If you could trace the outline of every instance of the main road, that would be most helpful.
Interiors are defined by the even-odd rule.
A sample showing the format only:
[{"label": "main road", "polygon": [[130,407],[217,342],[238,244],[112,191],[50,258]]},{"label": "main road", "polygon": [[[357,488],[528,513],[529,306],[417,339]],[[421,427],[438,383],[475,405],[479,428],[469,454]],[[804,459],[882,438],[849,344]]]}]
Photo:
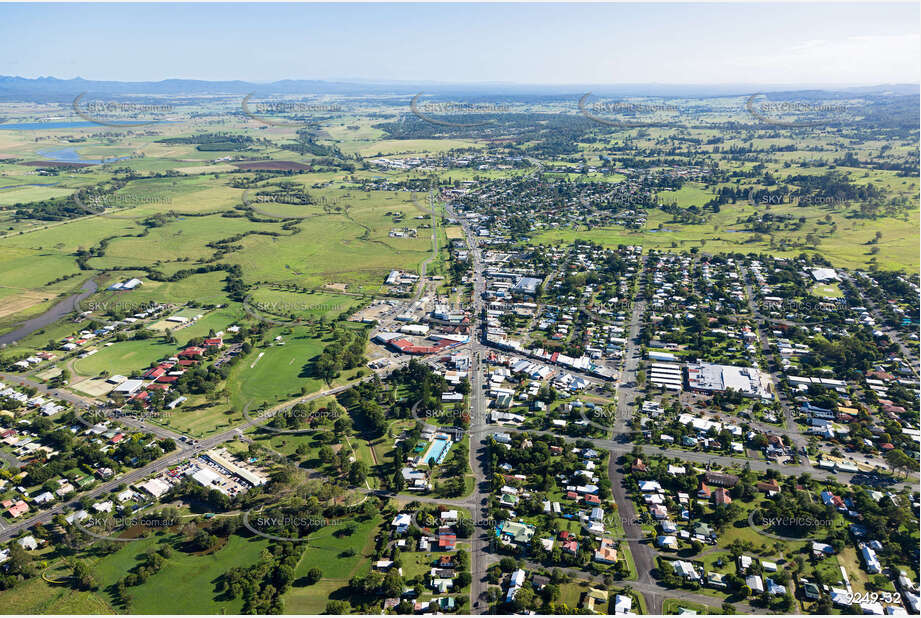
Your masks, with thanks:
[{"label": "main road", "polygon": [[[483,295],[485,288],[479,252],[473,232],[467,223],[463,221],[462,225],[472,262],[473,277],[471,306],[472,312],[471,329],[471,345],[467,347],[471,355],[470,372],[471,392],[470,427],[468,433],[470,439],[469,462],[474,475],[474,489],[469,503],[475,526],[471,545],[471,564],[472,580],[471,585],[472,613],[484,613],[488,606],[486,595],[488,585],[485,579],[490,560],[488,551],[494,529],[488,518],[489,484],[489,472],[487,468],[489,462],[488,443],[487,404],[483,390],[483,369],[481,365],[482,355],[487,351],[482,343],[485,333],[483,329]],[[449,208],[445,208],[449,215],[456,216]]]},{"label": "main road", "polygon": [[[299,403],[339,393],[353,386],[354,382],[348,384],[331,388],[278,404],[268,409],[261,414],[231,429],[196,442],[193,446],[177,440],[177,450],[168,454],[149,464],[108,480],[88,491],[80,494],[79,499],[86,497],[95,498],[107,493],[123,484],[132,484],[224,443],[243,435],[245,430],[263,423],[266,418],[274,415],[277,411]],[[9,524],[0,531],[0,544],[15,537],[23,531],[33,526],[50,522],[55,515],[81,507],[78,498],[68,501],[59,503],[28,518]],[[120,417],[118,421],[152,431],[157,430],[167,431],[170,435],[180,435],[155,425],[148,425],[126,417]],[[372,379],[375,374],[363,378],[359,381]]]}]

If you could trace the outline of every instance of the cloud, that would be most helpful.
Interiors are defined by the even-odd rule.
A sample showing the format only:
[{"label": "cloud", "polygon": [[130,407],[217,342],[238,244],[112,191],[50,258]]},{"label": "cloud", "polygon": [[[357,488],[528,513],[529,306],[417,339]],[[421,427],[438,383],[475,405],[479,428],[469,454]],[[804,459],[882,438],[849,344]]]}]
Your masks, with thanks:
[{"label": "cloud", "polygon": [[917,34],[900,34],[896,35],[867,35],[851,36],[837,40],[819,39],[808,40],[775,49],[763,48],[758,55],[740,55],[735,57],[733,63],[738,67],[756,70],[751,76],[753,82],[824,82],[853,83],[918,82],[921,77],[921,63],[918,52],[921,47],[921,36]]}]

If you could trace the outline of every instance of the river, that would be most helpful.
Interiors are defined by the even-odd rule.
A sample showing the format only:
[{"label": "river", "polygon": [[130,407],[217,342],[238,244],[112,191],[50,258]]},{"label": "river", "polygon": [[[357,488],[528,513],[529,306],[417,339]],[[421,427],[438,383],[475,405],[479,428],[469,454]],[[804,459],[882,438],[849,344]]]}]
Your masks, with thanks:
[{"label": "river", "polygon": [[74,311],[77,304],[95,292],[98,287],[94,280],[90,279],[82,285],[80,293],[72,295],[56,304],[44,313],[23,323],[16,329],[0,336],[0,346],[10,345],[53,323],[62,317]]}]

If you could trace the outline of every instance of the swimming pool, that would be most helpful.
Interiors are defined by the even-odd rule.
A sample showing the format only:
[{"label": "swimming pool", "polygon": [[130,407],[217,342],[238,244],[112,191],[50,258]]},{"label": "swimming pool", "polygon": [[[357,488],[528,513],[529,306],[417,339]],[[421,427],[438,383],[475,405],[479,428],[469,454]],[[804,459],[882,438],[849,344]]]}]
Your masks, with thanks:
[{"label": "swimming pool", "polygon": [[435,438],[424,455],[421,460],[422,463],[426,464],[433,460],[435,464],[441,464],[449,451],[450,450],[451,440],[444,438]]}]

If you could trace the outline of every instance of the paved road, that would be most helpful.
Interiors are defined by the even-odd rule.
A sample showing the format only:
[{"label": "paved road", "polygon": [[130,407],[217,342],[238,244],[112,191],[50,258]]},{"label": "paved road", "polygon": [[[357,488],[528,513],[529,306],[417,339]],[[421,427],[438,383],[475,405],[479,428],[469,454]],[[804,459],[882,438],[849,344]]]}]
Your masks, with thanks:
[{"label": "paved road", "polygon": [[100,402],[92,398],[79,395],[64,389],[50,387],[42,383],[34,381],[29,378],[22,375],[0,372],[0,381],[6,382],[12,384],[17,384],[34,388],[40,393],[60,399],[80,408],[94,407],[98,406]]},{"label": "paved road", "polygon": [[[12,384],[17,384],[34,388],[39,392],[45,395],[66,401],[75,407],[78,411],[85,410],[102,409],[104,415],[108,414],[111,418],[112,409],[104,408],[102,402],[92,398],[79,395],[67,390],[51,387],[23,376],[5,373],[0,373],[0,380]],[[116,420],[126,426],[141,430],[146,431],[162,439],[167,438],[174,440],[181,449],[182,447],[181,440],[183,434],[149,422],[135,416],[125,416],[119,415]]]},{"label": "paved road", "polygon": [[[627,543],[637,571],[638,580],[633,588],[644,596],[648,611],[652,614],[661,614],[663,598],[658,594],[658,587],[651,573],[657,567],[655,550],[648,544],[638,540],[644,533],[634,522],[638,522],[638,515],[625,485],[625,480],[617,463],[618,456],[624,452],[629,452],[632,448],[621,443],[628,429],[627,423],[633,416],[632,406],[638,394],[637,374],[640,362],[640,348],[639,335],[641,322],[646,308],[640,293],[634,302],[624,349],[623,364],[618,382],[616,413],[614,428],[619,453],[609,447],[608,477],[612,485],[613,497],[627,537]],[[638,286],[644,286],[646,264],[645,259],[638,275]],[[605,449],[603,442],[613,445],[616,441],[595,439],[593,443]]]},{"label": "paved road", "polygon": [[[91,498],[95,498],[110,492],[123,483],[129,484],[140,481],[147,476],[178,464],[189,457],[187,450],[172,453],[144,467],[129,472],[121,476],[106,481],[87,492],[82,493],[80,497],[87,496]],[[55,515],[64,513],[70,510],[81,508],[78,499],[67,502],[58,503],[52,507],[26,519],[10,524],[0,532],[0,543],[4,542],[19,535],[23,531],[33,526],[50,522]]]},{"label": "paved road", "polygon": [[[629,430],[627,423],[633,416],[633,403],[642,390],[636,380],[641,361],[639,333],[646,307],[643,292],[646,263],[645,259],[637,280],[640,287],[632,308],[623,359],[617,386],[616,414],[612,438],[594,439],[595,445],[610,452],[608,473],[629,546],[638,574],[637,581],[621,581],[644,596],[649,614],[661,613],[665,598],[676,598],[716,607],[719,599],[679,589],[673,590],[661,586],[652,575],[656,565],[657,552],[649,543],[638,540],[644,536],[637,524],[637,512],[616,461],[636,448],[644,453],[674,457],[704,467],[714,465],[739,466],[747,461],[753,470],[776,469],[777,464],[767,461],[742,459],[728,456],[632,444],[627,441]],[[480,252],[469,224],[461,222],[473,265],[473,285],[471,342],[463,347],[471,353],[471,413],[469,463],[474,475],[474,491],[467,497],[454,499],[392,494],[382,490],[369,490],[365,492],[405,502],[416,501],[454,506],[469,509],[477,525],[471,542],[472,614],[487,612],[485,573],[491,564],[499,560],[499,555],[490,551],[492,527],[488,525],[489,472],[486,438],[495,428],[487,423],[487,401],[483,390],[482,355],[487,352],[482,321],[484,282]],[[200,441],[193,447],[181,441],[181,434],[130,416],[118,419],[127,425],[175,440],[179,449],[155,462],[105,482],[84,494],[94,498],[109,492],[122,483],[133,483],[228,441],[243,437],[245,430],[263,423],[268,416],[299,403],[341,392],[353,385],[349,384],[325,390],[279,404],[238,426]],[[48,522],[57,514],[79,506],[74,499],[7,526],[0,525],[0,542],[10,539],[35,524]],[[0,379],[34,387],[41,392],[64,400],[80,408],[95,407],[99,402],[61,389],[53,389],[17,375],[0,374]],[[783,473],[794,476],[803,472],[849,483],[854,475],[827,473],[802,464],[782,466]],[[421,263],[422,282],[407,307],[418,301],[424,291],[427,265],[437,256],[437,236],[433,227],[433,256]],[[784,405],[791,430],[784,432],[803,438],[789,418],[789,408]],[[584,579],[596,579],[589,572],[564,568]],[[748,286],[752,314],[758,317],[751,290]],[[759,336],[767,355],[767,340],[759,325]],[[746,604],[736,604],[741,611],[758,613]],[[409,357],[400,356],[397,366],[408,362]],[[389,367],[375,372],[382,376],[393,368]],[[554,432],[531,431],[536,434],[560,435]],[[434,218],[434,196],[428,195],[430,202]],[[451,216],[456,216],[448,206],[445,211]],[[570,442],[581,439],[561,436]]]},{"label": "paved road", "polygon": [[869,299],[861,293],[861,288],[854,280],[849,273],[838,271],[843,279],[850,283],[859,296],[864,305],[869,311],[877,323],[876,327],[888,336],[891,341],[895,342],[912,371],[914,375],[912,377],[916,379],[921,371],[921,364],[919,364],[919,350],[915,349],[909,349],[903,342],[901,338],[901,333],[886,325],[884,317],[875,302]]},{"label": "paved road", "polygon": [[[177,450],[141,468],[136,469],[102,483],[89,491],[81,493],[79,498],[85,496],[95,498],[109,492],[123,483],[132,484],[219,445],[243,435],[246,429],[263,423],[265,419],[278,411],[299,403],[341,392],[351,387],[354,383],[328,389],[276,405],[241,425],[197,442],[194,447],[177,441]],[[10,524],[0,532],[0,543],[15,537],[21,532],[37,524],[50,522],[56,514],[79,508],[79,501],[75,499],[65,503],[59,503],[26,519]],[[372,379],[373,375],[361,379],[366,380]]]},{"label": "paved road", "polygon": [[[771,371],[769,366],[760,369],[769,373],[774,394],[783,411],[786,427],[783,431],[790,439],[792,444],[784,445],[794,450],[797,458],[802,458],[809,462],[808,457],[803,454],[803,450],[807,445],[808,439],[798,427],[795,420],[792,407],[783,395],[777,385],[780,380],[780,376],[777,370]],[[749,310],[755,321],[755,329],[764,358],[770,363],[773,356],[768,336],[763,327],[765,316],[760,312],[750,280],[751,276],[747,269],[743,269],[742,277],[747,298]],[[773,360],[775,368],[780,366],[776,358]]]},{"label": "paved road", "polygon": [[[489,564],[487,553],[489,546],[488,535],[492,533],[488,522],[488,471],[486,467],[488,460],[488,446],[485,440],[488,433],[486,400],[483,392],[481,358],[486,349],[481,344],[483,333],[482,319],[483,307],[482,295],[485,289],[479,251],[472,230],[466,222],[462,224],[473,268],[472,315],[470,380],[471,384],[471,412],[469,462],[474,474],[474,488],[470,502],[470,511],[476,525],[471,545],[471,614],[484,613],[488,605],[485,594],[488,587],[485,577]],[[446,210],[452,217],[456,216],[452,211]]]},{"label": "paved road", "polygon": [[[616,582],[616,586],[629,587],[634,591],[642,594],[646,601],[647,615],[662,614],[663,602],[669,598],[684,600],[689,602],[717,608],[718,598],[678,588],[674,589],[665,588],[655,583],[623,580]],[[574,579],[583,579],[596,582],[604,585],[604,578],[581,569],[570,567],[560,567],[560,571]],[[764,613],[765,610],[757,611],[746,603],[735,603],[738,612],[755,614]],[[528,566],[535,569],[544,567],[538,563],[530,561],[525,561]]]}]

